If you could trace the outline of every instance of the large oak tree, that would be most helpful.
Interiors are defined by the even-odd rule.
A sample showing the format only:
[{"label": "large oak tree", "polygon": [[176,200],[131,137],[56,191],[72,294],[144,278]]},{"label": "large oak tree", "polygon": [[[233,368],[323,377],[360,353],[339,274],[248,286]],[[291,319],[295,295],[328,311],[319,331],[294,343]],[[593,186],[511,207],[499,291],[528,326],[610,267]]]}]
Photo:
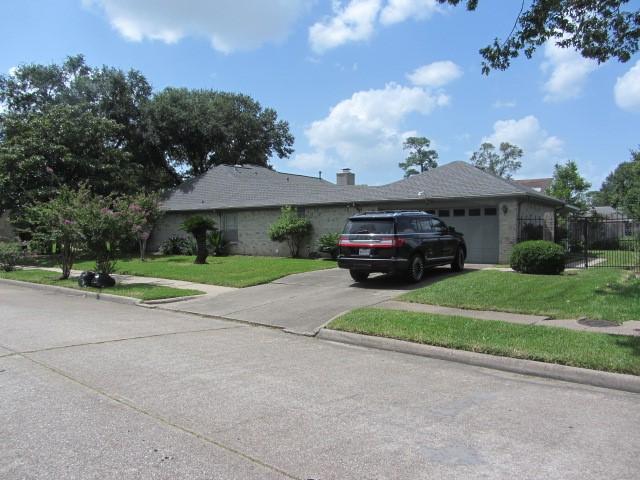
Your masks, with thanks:
[{"label": "large oak tree", "polygon": [[209,90],[191,90],[183,88],[168,88],[154,96],[148,107],[147,121],[155,143],[163,151],[171,166],[187,177],[202,174],[214,165],[225,164],[255,164],[269,167],[269,158],[274,155],[281,158],[288,157],[293,151],[292,147],[294,140],[286,121],[278,120],[277,113],[272,108],[264,108],[256,101],[246,95]]},{"label": "large oak tree", "polygon": [[[504,70],[510,67],[511,60],[523,53],[527,58],[531,58],[536,49],[549,40],[564,48],[573,48],[586,58],[594,59],[599,63],[615,58],[622,62],[626,62],[638,51],[640,38],[640,9],[626,11],[624,7],[630,0],[531,0],[526,2],[522,0],[519,13],[515,19],[511,32],[503,39],[497,38],[489,45],[479,50],[483,58],[482,72],[487,74],[492,70]],[[467,9],[471,11],[478,9],[479,0],[438,0],[439,3],[452,5],[465,4]]]}]

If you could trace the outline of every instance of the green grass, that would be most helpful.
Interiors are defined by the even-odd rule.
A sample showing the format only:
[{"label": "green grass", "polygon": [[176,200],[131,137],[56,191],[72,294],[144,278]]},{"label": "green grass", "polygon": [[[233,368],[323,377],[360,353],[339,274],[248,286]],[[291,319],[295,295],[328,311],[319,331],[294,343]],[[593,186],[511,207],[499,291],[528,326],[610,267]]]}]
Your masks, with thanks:
[{"label": "green grass", "polygon": [[204,292],[198,290],[188,289],[180,289],[171,287],[140,283],[130,284],[118,284],[114,287],[100,290],[95,288],[80,288],[76,279],[72,278],[65,280],[59,280],[60,274],[56,272],[34,269],[28,270],[18,270],[10,272],[6,272],[0,271],[0,278],[24,281],[26,282],[65,287],[80,290],[105,293],[121,296],[136,298],[145,301],[179,297],[203,294]]},{"label": "green grass", "polygon": [[[270,282],[291,274],[300,273],[336,267],[336,261],[324,260],[296,259],[277,257],[242,256],[208,257],[206,265],[194,265],[195,256],[149,256],[145,263],[136,258],[125,258],[118,261],[115,273],[180,280],[215,285],[234,287],[246,287]],[[73,269],[86,270],[95,269],[94,261],[79,261],[74,265]],[[56,266],[51,259],[39,259],[38,265]]]},{"label": "green grass", "polygon": [[385,337],[450,348],[516,358],[525,359],[628,374],[640,375],[640,338],[576,331],[554,327],[514,324],[491,320],[479,320],[461,317],[370,308],[352,311],[332,321],[328,328],[350,332]]},{"label": "green grass", "polygon": [[615,269],[589,269],[576,272],[566,272],[561,275],[531,275],[491,270],[477,271],[449,277],[426,287],[405,294],[399,299],[411,302],[480,310],[490,310],[545,315],[555,318],[577,318],[602,319],[620,323],[629,320],[640,320],[640,279],[634,279],[630,273]]},{"label": "green grass", "polygon": [[597,265],[604,266],[608,264],[614,266],[623,266],[627,267],[634,266],[640,266],[640,253],[636,251],[626,250],[589,250],[589,256],[592,258],[602,258],[606,261]]}]

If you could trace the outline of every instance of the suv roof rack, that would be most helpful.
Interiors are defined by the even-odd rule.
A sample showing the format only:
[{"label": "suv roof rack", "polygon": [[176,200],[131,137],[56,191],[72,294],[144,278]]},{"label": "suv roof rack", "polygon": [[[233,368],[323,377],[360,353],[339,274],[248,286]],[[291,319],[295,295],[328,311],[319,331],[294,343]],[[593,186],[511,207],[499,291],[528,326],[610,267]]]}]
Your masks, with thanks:
[{"label": "suv roof rack", "polygon": [[409,214],[413,215],[417,214],[424,215],[432,215],[422,210],[376,210],[374,211],[367,211],[356,214],[355,216],[368,215],[374,215],[378,214],[387,215],[396,215]]}]

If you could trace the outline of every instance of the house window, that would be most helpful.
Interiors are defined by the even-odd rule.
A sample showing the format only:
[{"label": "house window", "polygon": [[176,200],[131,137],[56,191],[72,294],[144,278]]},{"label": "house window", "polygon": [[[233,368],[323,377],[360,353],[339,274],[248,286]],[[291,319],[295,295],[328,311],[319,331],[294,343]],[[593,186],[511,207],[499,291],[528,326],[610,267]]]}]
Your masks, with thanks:
[{"label": "house window", "polygon": [[450,216],[450,212],[447,208],[446,210],[439,210],[438,216],[443,217],[448,217]]},{"label": "house window", "polygon": [[233,213],[225,212],[222,217],[222,229],[224,232],[224,237],[226,241],[231,242],[238,242],[238,222],[237,213]]},{"label": "house window", "polygon": [[457,217],[464,216],[465,216],[465,209],[454,209],[453,211],[453,215]]},{"label": "house window", "polygon": [[497,209],[494,207],[490,207],[492,208],[485,208],[484,211],[485,216],[493,216],[497,215]]},{"label": "house window", "polygon": [[298,206],[297,209],[297,213],[298,217],[304,218],[306,213],[305,208],[304,206]]},{"label": "house window", "polygon": [[469,216],[480,216],[481,214],[481,209],[479,208],[472,208],[474,209],[469,209]]}]

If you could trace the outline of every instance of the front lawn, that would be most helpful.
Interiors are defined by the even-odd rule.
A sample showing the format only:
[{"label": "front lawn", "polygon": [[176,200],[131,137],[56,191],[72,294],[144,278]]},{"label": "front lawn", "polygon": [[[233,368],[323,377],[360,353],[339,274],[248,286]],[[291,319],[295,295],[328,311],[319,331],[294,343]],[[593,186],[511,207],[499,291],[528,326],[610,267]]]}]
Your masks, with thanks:
[{"label": "front lawn", "polygon": [[640,375],[640,338],[576,331],[555,327],[515,324],[490,320],[479,320],[462,317],[369,308],[352,311],[332,321],[328,328],[350,332],[391,338],[450,348],[497,355],[635,375]]},{"label": "front lawn", "polygon": [[100,290],[95,288],[83,288],[78,285],[76,277],[65,280],[59,280],[60,273],[45,270],[31,269],[29,270],[18,270],[10,272],[6,272],[0,271],[0,278],[9,279],[41,284],[52,285],[93,292],[107,293],[113,295],[136,298],[145,301],[204,294],[202,291],[190,289],[180,289],[171,287],[140,283],[130,284],[118,284],[113,287]]},{"label": "front lawn", "polygon": [[554,318],[577,318],[602,319],[620,323],[629,320],[640,320],[640,279],[635,278],[628,272],[616,269],[589,269],[576,272],[566,272],[561,275],[531,275],[491,270],[483,270],[449,277],[423,288],[402,295],[401,300],[420,303],[479,310],[490,310],[545,315]]},{"label": "front lawn", "polygon": [[[194,265],[195,256],[150,256],[143,262],[136,258],[128,258],[120,259],[117,263],[115,273],[142,276],[179,280],[215,285],[234,287],[246,287],[270,282],[288,275],[336,267],[336,261],[326,260],[298,259],[277,257],[240,256],[208,257],[206,265]],[[73,268],[79,270],[91,270],[95,268],[94,261],[78,261]],[[44,262],[49,266],[55,266],[50,259]]]}]

